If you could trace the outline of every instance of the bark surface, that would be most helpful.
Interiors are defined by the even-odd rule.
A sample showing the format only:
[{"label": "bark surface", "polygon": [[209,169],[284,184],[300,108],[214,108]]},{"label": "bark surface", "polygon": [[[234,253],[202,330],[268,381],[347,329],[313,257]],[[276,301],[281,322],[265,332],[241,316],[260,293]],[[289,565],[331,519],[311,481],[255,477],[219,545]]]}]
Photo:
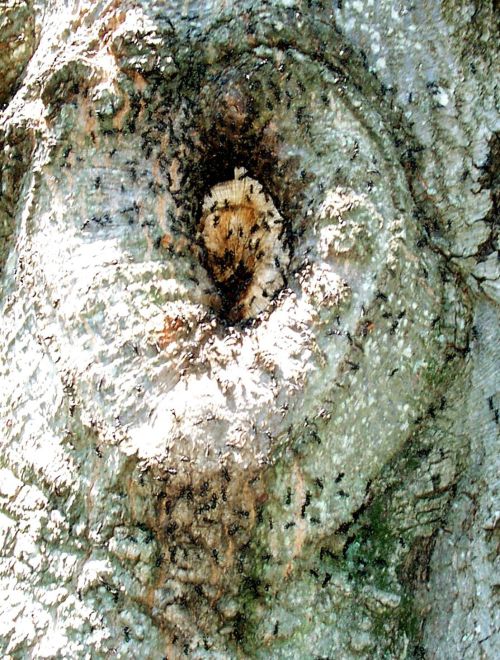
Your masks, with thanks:
[{"label": "bark surface", "polygon": [[493,3],[462,0],[295,2],[77,2],[8,0],[0,10],[0,305],[0,442],[0,648],[6,658],[269,658],[492,658],[499,654],[498,579],[499,270],[498,265],[498,28]]}]

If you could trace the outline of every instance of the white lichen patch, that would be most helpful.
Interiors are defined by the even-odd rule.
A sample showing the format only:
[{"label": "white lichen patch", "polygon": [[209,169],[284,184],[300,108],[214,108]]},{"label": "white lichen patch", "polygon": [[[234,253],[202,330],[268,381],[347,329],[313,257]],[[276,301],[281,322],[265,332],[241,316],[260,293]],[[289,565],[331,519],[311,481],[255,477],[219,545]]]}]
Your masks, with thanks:
[{"label": "white lichen patch", "polygon": [[332,254],[342,254],[347,253],[359,257],[363,257],[371,252],[376,231],[383,228],[383,218],[364,195],[338,188],[328,191],[319,211],[319,217],[322,222],[319,231],[319,247],[320,255],[325,258]]},{"label": "white lichen patch", "polygon": [[314,263],[306,266],[301,273],[300,278],[303,293],[307,295],[312,305],[316,307],[322,307],[329,308],[338,306],[349,300],[351,291],[346,281],[339,277],[328,265],[320,263]]},{"label": "white lichen patch", "polygon": [[253,317],[266,308],[273,296],[285,283],[284,272],[290,261],[288,248],[284,244],[284,222],[270,197],[262,188],[259,182],[247,176],[245,168],[235,168],[235,179],[214,186],[204,200],[203,210],[198,229],[198,239],[204,247],[206,266],[220,293],[219,305],[222,311],[230,320],[235,321]]}]

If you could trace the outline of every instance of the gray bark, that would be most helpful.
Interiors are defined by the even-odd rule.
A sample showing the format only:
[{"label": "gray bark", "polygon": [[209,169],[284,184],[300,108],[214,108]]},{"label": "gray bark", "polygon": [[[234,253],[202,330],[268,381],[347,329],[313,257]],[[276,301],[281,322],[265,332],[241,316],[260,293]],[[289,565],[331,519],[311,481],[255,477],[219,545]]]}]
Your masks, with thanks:
[{"label": "gray bark", "polygon": [[[493,658],[499,654],[498,585],[498,147],[497,28],[493,3],[445,0],[313,3],[7,1],[0,11],[0,130],[1,420],[0,517],[0,648],[6,658],[238,658]],[[230,201],[208,196],[215,185],[247,171],[238,224],[224,218]],[[272,212],[243,226],[260,185]]]}]

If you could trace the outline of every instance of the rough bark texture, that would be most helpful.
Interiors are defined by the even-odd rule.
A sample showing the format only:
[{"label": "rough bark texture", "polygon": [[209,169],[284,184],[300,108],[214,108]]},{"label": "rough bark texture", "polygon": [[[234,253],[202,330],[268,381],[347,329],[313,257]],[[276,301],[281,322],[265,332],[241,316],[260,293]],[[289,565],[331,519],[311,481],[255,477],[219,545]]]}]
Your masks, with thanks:
[{"label": "rough bark texture", "polygon": [[[500,653],[498,609],[498,211],[498,35],[493,3],[461,0],[296,2],[78,2],[9,0],[0,10],[1,195],[0,200],[1,327],[0,648],[7,658],[238,658],[492,658]],[[229,220],[229,201],[210,208],[212,187],[235,177],[235,168],[246,168],[248,204],[256,181],[276,211],[243,228]],[[250,291],[245,311],[234,302]],[[216,236],[218,252],[203,237]]]}]

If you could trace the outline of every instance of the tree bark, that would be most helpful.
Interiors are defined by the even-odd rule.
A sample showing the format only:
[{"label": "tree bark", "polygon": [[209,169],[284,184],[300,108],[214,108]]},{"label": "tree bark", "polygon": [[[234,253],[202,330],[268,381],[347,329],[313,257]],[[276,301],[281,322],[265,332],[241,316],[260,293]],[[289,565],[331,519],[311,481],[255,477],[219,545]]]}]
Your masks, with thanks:
[{"label": "tree bark", "polygon": [[452,0],[341,2],[77,2],[8,0],[0,11],[0,114],[1,436],[0,503],[1,583],[0,648],[6,658],[239,658],[491,658],[498,654],[498,415],[498,92],[493,73],[499,68],[494,4]]}]

